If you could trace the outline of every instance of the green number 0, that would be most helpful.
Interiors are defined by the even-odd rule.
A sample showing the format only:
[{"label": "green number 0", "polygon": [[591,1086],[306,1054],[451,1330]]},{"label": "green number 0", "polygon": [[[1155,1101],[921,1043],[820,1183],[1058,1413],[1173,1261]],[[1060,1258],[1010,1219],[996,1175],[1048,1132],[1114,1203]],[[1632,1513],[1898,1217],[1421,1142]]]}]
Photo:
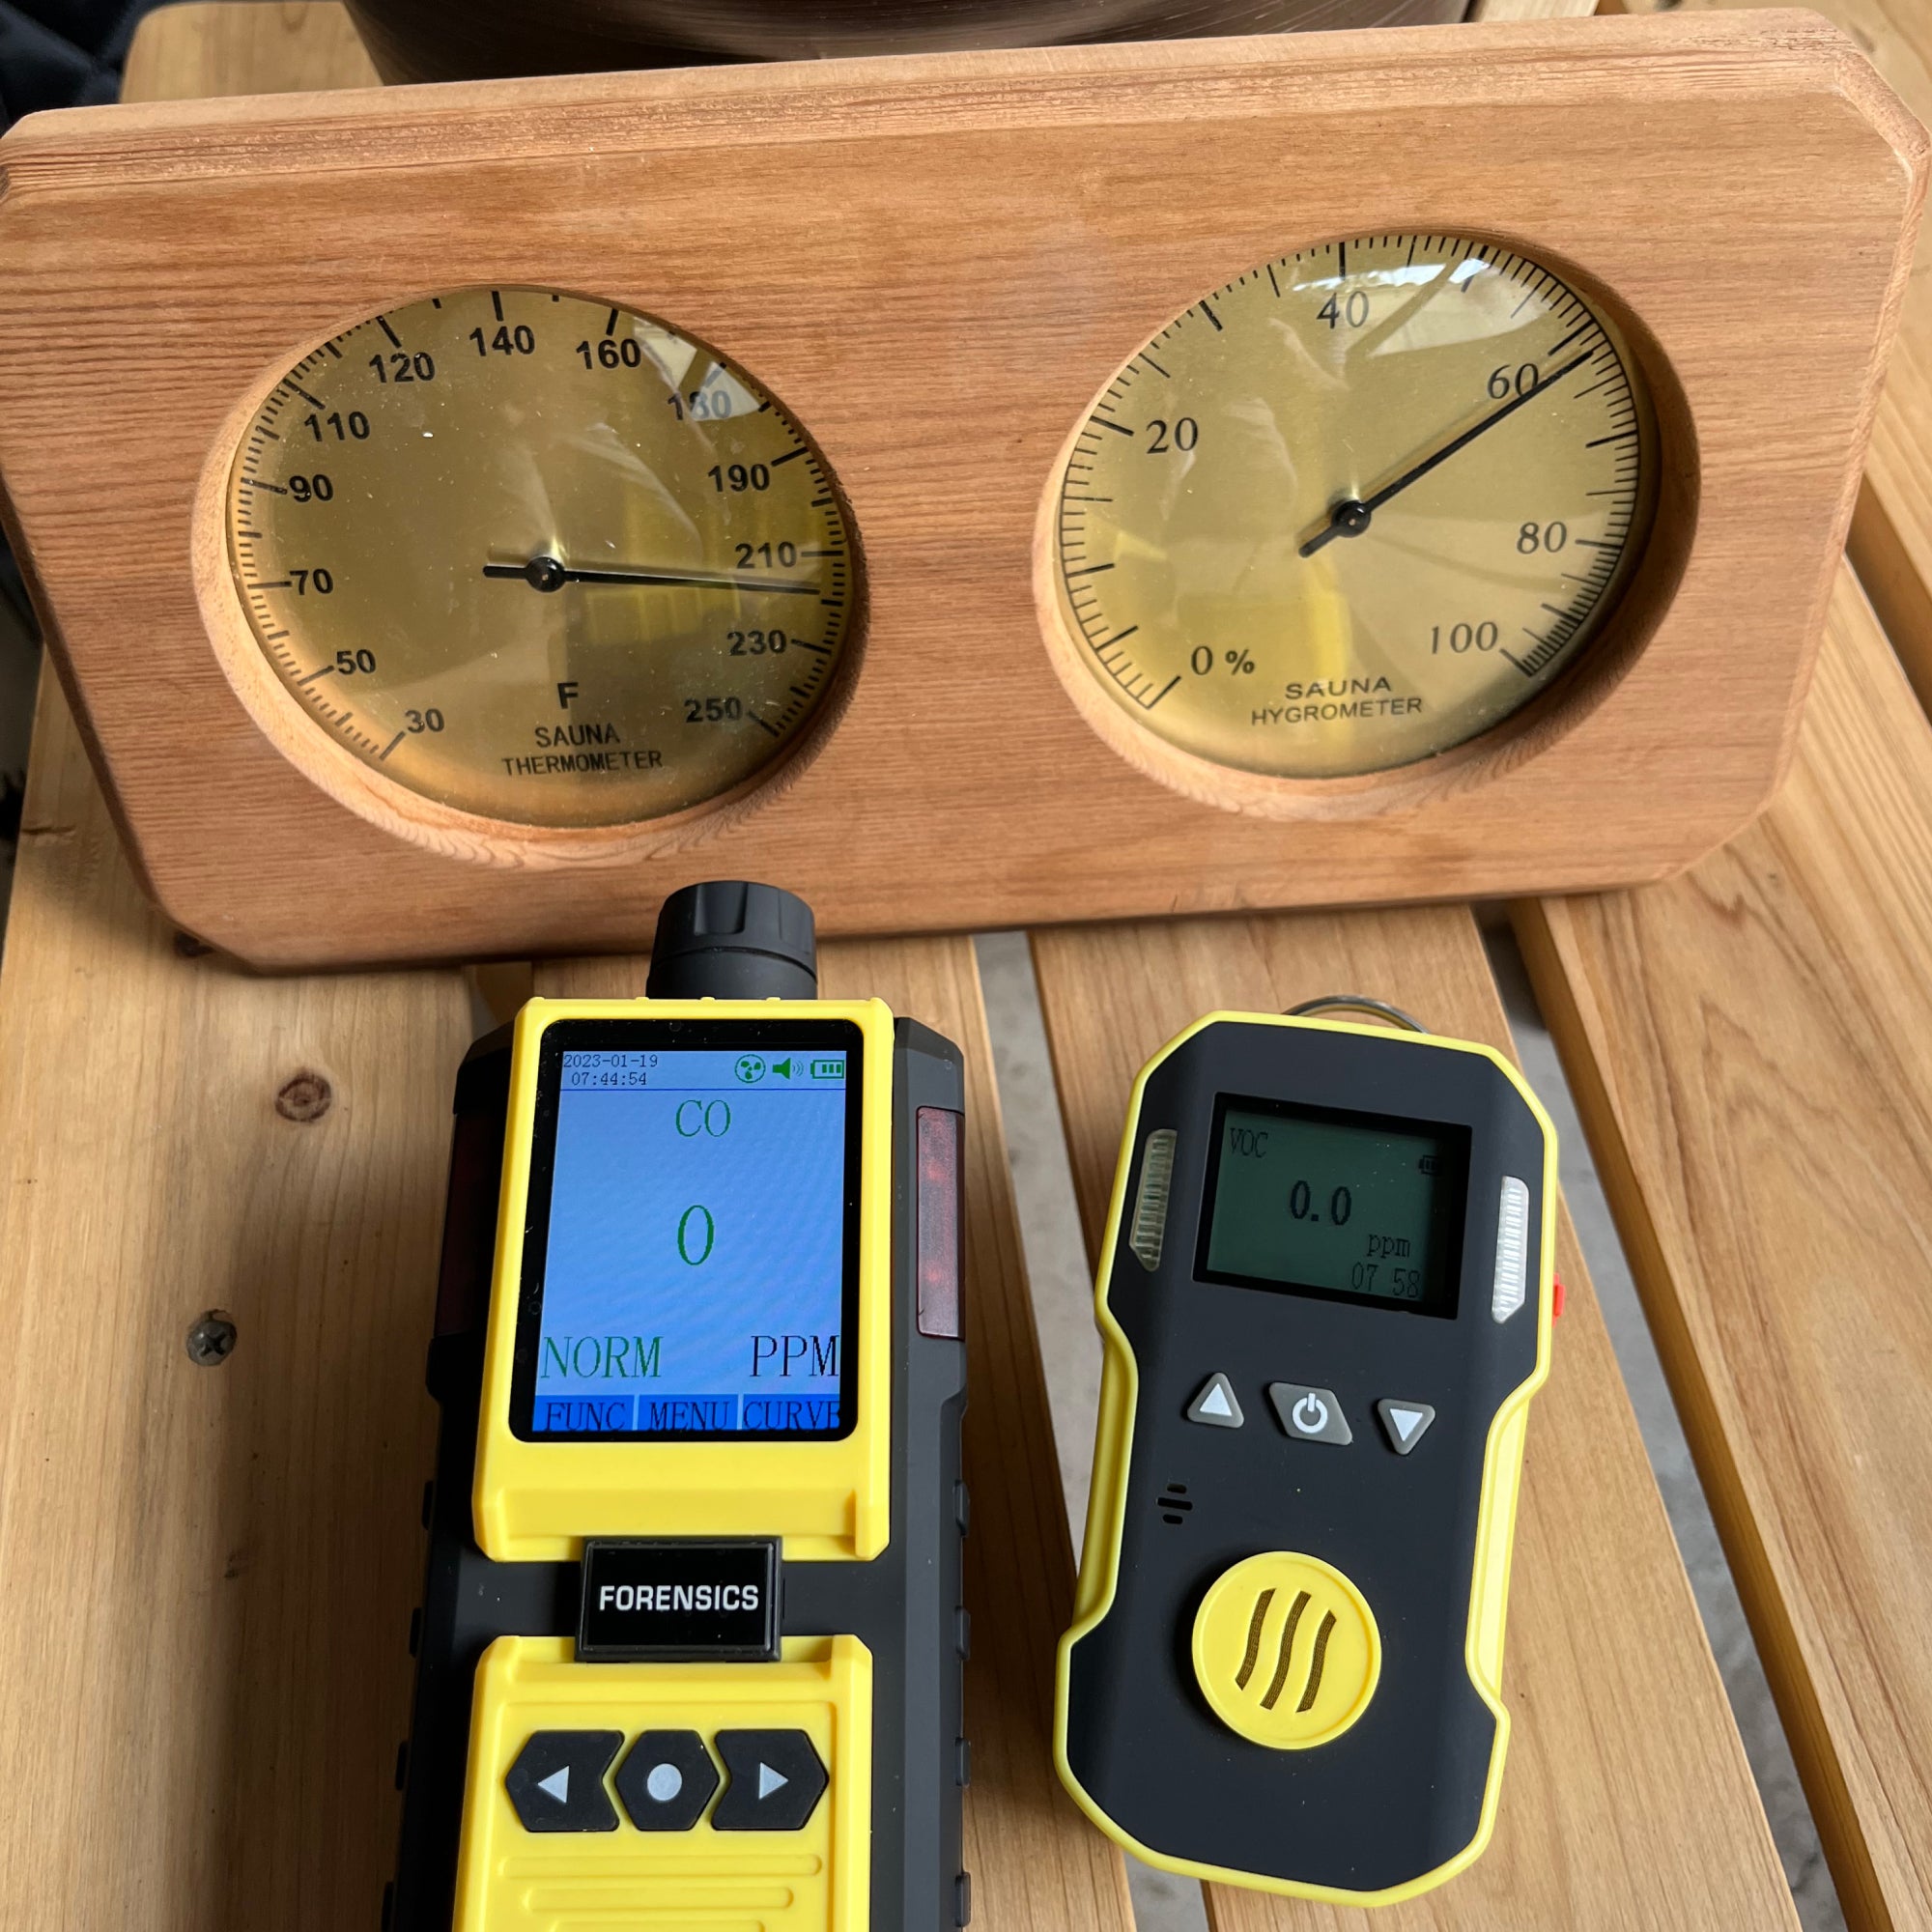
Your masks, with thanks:
[{"label": "green number 0", "polygon": [[[677,1232],[677,1248],[681,1258],[690,1265],[698,1265],[707,1260],[715,1241],[715,1221],[709,1209],[700,1205],[694,1205],[686,1209],[680,1219]],[[702,1250],[695,1256],[691,1253],[688,1244],[688,1232],[694,1216],[701,1216],[704,1230]]]}]

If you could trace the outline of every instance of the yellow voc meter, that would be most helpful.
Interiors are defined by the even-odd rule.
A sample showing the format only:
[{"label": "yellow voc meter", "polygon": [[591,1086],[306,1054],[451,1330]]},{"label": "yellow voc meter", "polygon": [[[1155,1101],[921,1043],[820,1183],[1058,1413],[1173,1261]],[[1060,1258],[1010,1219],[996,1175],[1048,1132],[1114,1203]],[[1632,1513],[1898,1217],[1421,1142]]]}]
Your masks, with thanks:
[{"label": "yellow voc meter", "polygon": [[1059,1647],[1055,1752],[1063,1781],[1096,1825],[1146,1861],[1196,1877],[1346,1904],[1390,1903],[1437,1886],[1480,1856],[1493,1825],[1510,1721],[1499,1692],[1505,1605],[1528,1400],[1548,1372],[1556,1150],[1548,1118],[1509,1062],[1483,1044],[1305,1017],[1215,1013],[1174,1039],[1141,1071],[1132,1095],[1095,1288],[1104,1367],[1093,1486],[1074,1622]]},{"label": "yellow voc meter", "polygon": [[676,894],[663,911],[644,1000],[535,1002],[471,1051],[462,1071],[430,1385],[442,1410],[426,1592],[412,1638],[419,1659],[399,1864],[384,1917],[390,1932],[579,1932],[597,1925],[716,1922],[784,1932],[952,1932],[971,1912],[961,1855],[963,1648],[959,1168],[964,1071],[955,1046],[875,1001],[817,1001],[810,911],[771,888],[721,881]]}]

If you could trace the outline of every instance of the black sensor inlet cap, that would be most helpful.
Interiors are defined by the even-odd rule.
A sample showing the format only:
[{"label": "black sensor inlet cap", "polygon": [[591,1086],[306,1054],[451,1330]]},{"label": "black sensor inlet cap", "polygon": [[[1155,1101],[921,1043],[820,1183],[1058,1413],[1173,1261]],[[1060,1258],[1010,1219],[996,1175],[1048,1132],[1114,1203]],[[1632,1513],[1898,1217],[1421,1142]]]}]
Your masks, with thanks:
[{"label": "black sensor inlet cap", "polygon": [[645,994],[652,999],[810,1000],[816,997],[815,925],[811,909],[800,897],[771,885],[734,880],[695,883],[670,895],[659,912]]}]

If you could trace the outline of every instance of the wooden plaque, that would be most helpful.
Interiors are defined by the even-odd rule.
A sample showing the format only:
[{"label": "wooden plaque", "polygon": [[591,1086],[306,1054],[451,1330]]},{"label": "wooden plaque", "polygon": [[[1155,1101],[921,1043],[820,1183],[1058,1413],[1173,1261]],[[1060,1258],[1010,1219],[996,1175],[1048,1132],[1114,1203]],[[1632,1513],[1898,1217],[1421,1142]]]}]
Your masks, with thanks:
[{"label": "wooden plaque", "polygon": [[[149,889],[182,926],[264,967],[641,947],[665,893],[696,875],[764,876],[806,895],[829,932],[881,932],[1189,911],[1598,889],[1667,874],[1732,835],[1767,802],[1788,759],[1907,269],[1924,180],[1926,137],[1842,35],[1806,14],[1772,13],[1505,24],[506,82],[74,111],[30,118],[0,143],[0,461],[14,538],[101,777]],[[479,282],[571,288],[663,317],[732,355],[807,425],[843,486],[867,568],[866,626],[842,708],[760,791],[678,825],[541,833],[413,807],[338,750],[261,668],[226,565],[219,499],[247,411],[294,361],[331,333],[406,300]],[[1663,489],[1645,563],[1590,662],[1520,726],[1371,782],[1206,801],[1101,738],[1052,661],[1035,548],[1061,449],[1115,370],[1174,315],[1238,273],[1322,239],[1405,230],[1470,232],[1534,253],[1615,312],[1658,400]]]}]

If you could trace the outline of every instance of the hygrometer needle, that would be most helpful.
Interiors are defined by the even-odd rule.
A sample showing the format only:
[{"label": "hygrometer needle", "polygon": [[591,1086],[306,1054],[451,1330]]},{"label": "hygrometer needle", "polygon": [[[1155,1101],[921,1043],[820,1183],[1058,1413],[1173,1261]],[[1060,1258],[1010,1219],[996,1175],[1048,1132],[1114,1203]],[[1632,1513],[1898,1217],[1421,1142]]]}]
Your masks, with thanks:
[{"label": "hygrometer needle", "polygon": [[1368,528],[1373,513],[1417,480],[1426,475],[1590,359],[1587,354],[1577,356],[1528,390],[1522,392],[1445,444],[1431,452],[1365,500],[1346,499],[1334,507],[1326,524],[1299,546],[1299,555],[1309,557],[1337,537],[1358,535]]},{"label": "hygrometer needle", "polygon": [[485,563],[482,573],[488,578],[522,579],[540,591],[555,591],[568,582],[648,584],[744,589],[793,594],[816,594],[819,587],[816,583],[766,578],[754,573],[712,573],[636,569],[570,568],[554,557],[542,554],[524,564]]}]

